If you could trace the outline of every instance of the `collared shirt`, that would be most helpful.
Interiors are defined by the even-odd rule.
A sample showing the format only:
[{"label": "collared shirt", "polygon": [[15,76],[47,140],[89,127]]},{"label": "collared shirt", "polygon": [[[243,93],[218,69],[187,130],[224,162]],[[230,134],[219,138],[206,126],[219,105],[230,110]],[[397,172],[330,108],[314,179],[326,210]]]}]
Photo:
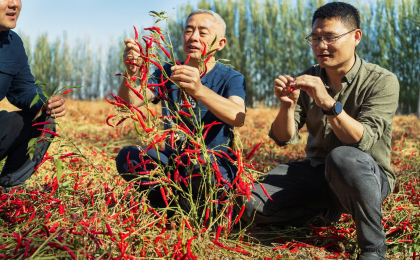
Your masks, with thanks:
[{"label": "collared shirt", "polygon": [[[40,88],[35,83],[33,75],[31,73],[28,63],[28,59],[21,38],[14,32],[10,30],[0,32],[0,101],[7,97],[9,102],[24,111],[35,114],[40,110],[43,104],[42,100],[46,100]],[[30,105],[37,93],[40,93],[41,99],[36,104],[31,107]]]},{"label": "collared shirt", "polygon": [[295,135],[288,142],[278,142],[270,129],[269,136],[280,146],[297,143],[300,139],[298,131],[306,123],[307,129],[309,133],[306,148],[306,160],[310,160],[313,166],[324,164],[327,156],[334,148],[341,146],[352,146],[371,155],[383,172],[387,175],[391,190],[395,187],[395,175],[390,166],[390,161],[392,130],[392,122],[398,105],[399,89],[399,83],[397,77],[392,73],[377,65],[365,62],[356,55],[355,66],[341,79],[342,89],[334,95],[331,88],[327,84],[326,70],[316,65],[301,73],[320,77],[331,96],[342,104],[344,111],[353,118],[363,125],[364,131],[361,140],[355,144],[345,144],[335,135],[327,118],[323,113],[321,107],[317,106],[315,102],[305,91],[301,91],[294,115],[296,126]]}]

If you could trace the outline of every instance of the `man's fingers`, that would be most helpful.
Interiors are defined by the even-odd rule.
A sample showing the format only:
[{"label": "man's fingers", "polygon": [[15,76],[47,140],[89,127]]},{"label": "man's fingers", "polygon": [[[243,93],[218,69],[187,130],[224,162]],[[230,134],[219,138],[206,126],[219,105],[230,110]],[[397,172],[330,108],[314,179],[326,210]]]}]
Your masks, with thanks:
[{"label": "man's fingers", "polygon": [[55,118],[63,116],[66,114],[66,110],[62,110],[64,111],[58,112],[54,111],[54,113],[50,112],[51,114],[49,115],[53,118]]},{"label": "man's fingers", "polygon": [[57,108],[63,106],[65,104],[65,100],[60,96],[53,96],[49,99],[48,104],[48,106],[46,106],[50,109],[53,108]]},{"label": "man's fingers", "polygon": [[59,113],[67,109],[65,107],[63,104],[62,106],[50,108],[47,109],[47,114],[53,114],[52,110],[53,111],[54,109],[54,113]]},{"label": "man's fingers", "polygon": [[286,88],[286,86],[287,82],[282,81],[282,80],[278,78],[274,80],[275,86],[275,87]]},{"label": "man's fingers", "polygon": [[198,69],[190,66],[184,65],[176,65],[171,67],[172,73],[180,73],[180,71],[187,73],[185,72],[187,72],[191,74],[192,73],[199,73]]},{"label": "man's fingers", "polygon": [[172,74],[171,79],[176,81],[191,82],[194,80],[189,76],[185,74],[175,74],[177,75],[173,75]]},{"label": "man's fingers", "polygon": [[292,77],[288,75],[286,75],[285,78],[288,82],[293,82],[295,79]]}]

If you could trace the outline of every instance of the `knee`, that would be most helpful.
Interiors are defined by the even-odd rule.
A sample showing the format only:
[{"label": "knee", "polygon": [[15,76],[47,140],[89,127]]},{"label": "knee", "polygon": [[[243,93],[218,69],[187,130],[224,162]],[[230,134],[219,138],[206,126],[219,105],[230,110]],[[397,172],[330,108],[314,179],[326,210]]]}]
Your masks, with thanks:
[{"label": "knee", "polygon": [[356,148],[347,146],[342,146],[334,149],[329,154],[326,159],[325,178],[331,182],[331,180],[339,180],[343,181],[347,183],[356,183],[365,179],[362,177],[365,172],[372,170],[371,157],[367,154]]}]

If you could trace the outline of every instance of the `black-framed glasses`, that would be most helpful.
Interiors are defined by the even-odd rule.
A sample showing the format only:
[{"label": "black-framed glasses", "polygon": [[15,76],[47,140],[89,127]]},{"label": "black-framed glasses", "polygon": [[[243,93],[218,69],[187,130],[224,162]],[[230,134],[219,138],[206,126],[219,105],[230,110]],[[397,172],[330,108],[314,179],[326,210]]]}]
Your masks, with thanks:
[{"label": "black-framed glasses", "polygon": [[327,45],[334,44],[339,38],[356,30],[358,29],[354,29],[352,30],[340,35],[332,37],[318,37],[310,35],[306,37],[305,38],[305,39],[309,44],[313,46],[317,46],[321,41],[325,44]]}]

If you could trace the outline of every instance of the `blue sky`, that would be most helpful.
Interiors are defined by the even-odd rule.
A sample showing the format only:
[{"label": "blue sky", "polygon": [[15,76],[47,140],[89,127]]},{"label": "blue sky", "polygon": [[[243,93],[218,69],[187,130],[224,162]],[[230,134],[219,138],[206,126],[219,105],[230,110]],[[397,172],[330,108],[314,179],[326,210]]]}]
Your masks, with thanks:
[{"label": "blue sky", "polygon": [[71,44],[78,40],[83,40],[89,37],[90,42],[93,44],[100,42],[103,47],[107,46],[109,41],[115,40],[123,35],[124,31],[131,34],[133,33],[132,25],[134,25],[138,28],[149,26],[153,24],[153,18],[149,16],[149,11],[166,11],[173,14],[183,5],[189,3],[195,7],[200,0],[125,0],[121,1],[109,0],[22,0],[22,10],[15,30],[29,36],[33,44],[38,35],[48,32],[49,40],[52,41],[58,37],[62,37],[65,31]]}]

